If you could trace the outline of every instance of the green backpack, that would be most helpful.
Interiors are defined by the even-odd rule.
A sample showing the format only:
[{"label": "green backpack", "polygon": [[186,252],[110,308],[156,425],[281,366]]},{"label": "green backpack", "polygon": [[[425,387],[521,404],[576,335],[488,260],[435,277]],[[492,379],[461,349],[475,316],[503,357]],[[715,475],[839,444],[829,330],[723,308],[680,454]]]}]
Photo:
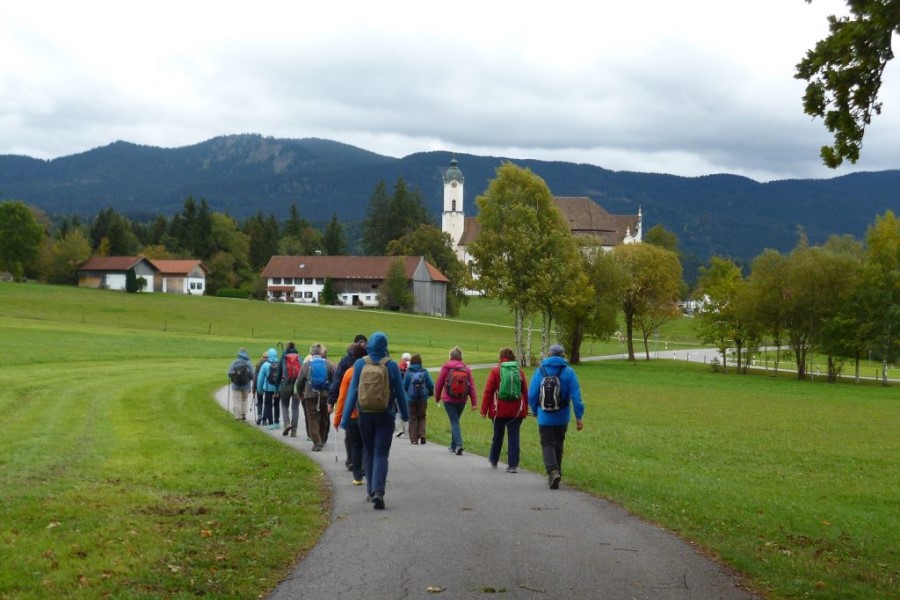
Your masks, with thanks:
[{"label": "green backpack", "polygon": [[519,371],[519,364],[515,361],[509,361],[500,363],[500,383],[498,393],[499,400],[515,401],[519,401],[521,394],[521,381]]}]

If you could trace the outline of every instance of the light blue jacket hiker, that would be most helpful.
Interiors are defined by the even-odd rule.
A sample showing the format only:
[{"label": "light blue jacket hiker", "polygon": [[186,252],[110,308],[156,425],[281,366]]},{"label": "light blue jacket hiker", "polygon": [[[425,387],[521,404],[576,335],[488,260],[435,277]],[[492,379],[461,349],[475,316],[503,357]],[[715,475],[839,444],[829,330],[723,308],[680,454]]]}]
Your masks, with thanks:
[{"label": "light blue jacket hiker", "polygon": [[[398,410],[402,420],[407,423],[409,416],[408,405],[398,364],[394,360],[390,360],[386,363],[391,389],[391,396],[386,413],[395,418]],[[350,420],[350,416],[355,408],[358,400],[358,386],[360,373],[365,362],[364,357],[356,361],[353,366],[354,372],[346,398],[341,424],[341,429],[346,429]],[[387,355],[388,343],[386,335],[381,332],[376,332],[368,339],[367,348],[368,356],[373,362],[377,362]]]},{"label": "light blue jacket hiker", "polygon": [[278,354],[275,348],[270,348],[267,353],[267,362],[262,365],[257,376],[257,390],[263,392],[276,392],[278,388],[267,380],[271,369],[277,369]]},{"label": "light blue jacket hiker", "polygon": [[529,388],[529,394],[528,399],[531,412],[537,416],[539,426],[566,426],[570,420],[572,407],[574,407],[576,420],[581,420],[584,413],[584,406],[581,399],[580,386],[575,373],[564,358],[557,356],[549,356],[541,361],[541,367],[550,375],[557,375],[560,379],[560,394],[562,398],[569,398],[569,402],[566,407],[554,412],[544,412],[540,407],[540,390],[543,377],[540,367],[534,373]]}]

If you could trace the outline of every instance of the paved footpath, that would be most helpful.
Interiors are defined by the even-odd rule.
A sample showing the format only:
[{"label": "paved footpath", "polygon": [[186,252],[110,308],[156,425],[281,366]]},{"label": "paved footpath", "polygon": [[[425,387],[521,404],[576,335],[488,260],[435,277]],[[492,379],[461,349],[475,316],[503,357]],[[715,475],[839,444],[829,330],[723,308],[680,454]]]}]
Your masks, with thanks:
[{"label": "paved footpath", "polygon": [[[326,599],[368,600],[431,599],[437,600],[482,599],[497,593],[505,600],[526,599],[680,600],[751,599],[757,597],[741,588],[738,577],[674,535],[630,515],[620,507],[571,488],[564,481],[558,490],[549,490],[545,475],[521,470],[516,474],[490,468],[485,457],[468,454],[454,456],[441,444],[412,445],[404,438],[393,439],[384,511],[376,511],[365,499],[365,486],[352,486],[352,477],[344,465],[343,432],[339,433],[337,460],[333,432],[325,451],[313,453],[304,437],[291,438],[260,428],[258,434],[272,436],[316,460],[331,483],[334,495],[332,523],[314,548],[268,598],[275,600]],[[227,388],[222,388],[215,396],[223,408],[227,403]],[[466,422],[481,416],[467,411],[461,422],[465,439]],[[431,400],[428,414],[444,410]],[[535,427],[535,421],[529,417],[522,426]]]}]

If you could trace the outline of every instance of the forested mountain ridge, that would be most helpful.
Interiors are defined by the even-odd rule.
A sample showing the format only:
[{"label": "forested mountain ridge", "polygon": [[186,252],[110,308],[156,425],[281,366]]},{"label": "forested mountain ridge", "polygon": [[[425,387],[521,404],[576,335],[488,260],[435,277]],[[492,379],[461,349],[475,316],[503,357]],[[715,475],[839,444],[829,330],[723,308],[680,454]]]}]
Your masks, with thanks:
[{"label": "forested mountain ridge", "polygon": [[[284,219],[295,202],[302,216],[315,224],[323,224],[335,213],[341,221],[352,223],[364,219],[371,194],[379,180],[391,187],[402,176],[410,189],[416,189],[438,222],[442,208],[442,174],[452,156],[450,152],[423,152],[396,159],[325,139],[279,139],[250,134],[222,136],[191,146],[168,149],[118,142],[78,154],[46,161],[22,156],[0,156],[0,199],[20,199],[49,213],[90,217],[107,206],[132,217],[178,213],[187,197],[206,199],[211,209],[242,218],[260,211]],[[512,160],[543,178],[555,196],[589,196],[612,214],[634,214],[643,210],[645,231],[658,223],[677,234],[683,250],[696,261],[717,254],[747,262],[767,247],[787,251],[795,245],[799,227],[817,244],[832,234],[850,234],[860,239],[878,214],[900,207],[900,170],[851,174],[823,180],[789,180],[760,183],[744,177],[726,174],[694,177],[608,170],[592,165],[532,160]],[[476,213],[475,198],[484,191],[504,158],[456,154],[465,179],[465,211],[472,216]]]}]

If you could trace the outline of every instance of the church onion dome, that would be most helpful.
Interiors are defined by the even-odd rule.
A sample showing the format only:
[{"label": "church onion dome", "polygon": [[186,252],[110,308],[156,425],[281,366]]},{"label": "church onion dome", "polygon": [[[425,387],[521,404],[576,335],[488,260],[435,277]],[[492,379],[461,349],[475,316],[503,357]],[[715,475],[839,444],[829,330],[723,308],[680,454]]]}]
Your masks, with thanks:
[{"label": "church onion dome", "polygon": [[452,181],[464,182],[464,178],[462,173],[458,166],[458,161],[454,157],[450,162],[450,167],[446,171],[444,175],[444,182],[448,183]]}]

